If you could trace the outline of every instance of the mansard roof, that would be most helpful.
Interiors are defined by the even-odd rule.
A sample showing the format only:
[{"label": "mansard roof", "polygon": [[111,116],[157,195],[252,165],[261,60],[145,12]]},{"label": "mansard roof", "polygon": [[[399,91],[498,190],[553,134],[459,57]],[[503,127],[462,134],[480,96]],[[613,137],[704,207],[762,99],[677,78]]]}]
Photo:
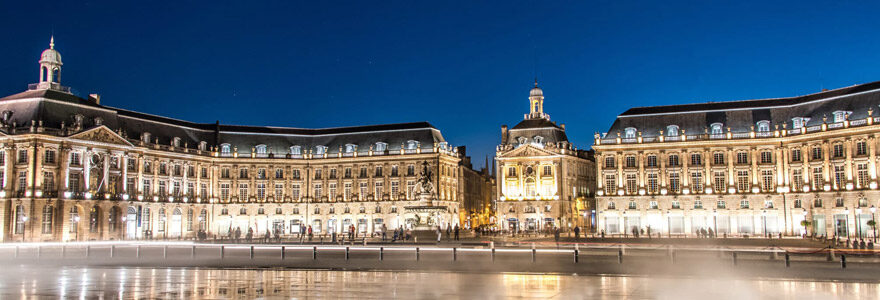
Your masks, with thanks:
[{"label": "mansard roof", "polygon": [[770,121],[771,129],[782,128],[784,123],[791,130],[793,118],[808,118],[807,126],[820,125],[826,117],[828,123],[832,122],[833,113],[839,111],[850,112],[849,119],[864,119],[869,108],[877,109],[880,104],[880,81],[876,81],[802,96],[779,98],[717,102],[632,108],[619,115],[606,134],[607,138],[614,137],[619,133],[623,136],[626,128],[634,128],[645,137],[659,136],[661,130],[666,131],[667,126],[675,125],[689,134],[703,134],[711,124],[721,123],[725,129],[729,127],[732,132],[748,132],[760,121]]},{"label": "mansard roof", "polygon": [[42,122],[44,127],[61,130],[62,122],[68,128],[74,125],[76,115],[82,116],[82,128],[92,128],[100,123],[132,140],[139,140],[143,133],[150,133],[150,143],[158,140],[158,144],[169,145],[174,138],[181,138],[180,146],[186,144],[191,148],[196,148],[199,143],[203,141],[210,147],[228,143],[239,150],[240,154],[249,154],[252,148],[258,145],[267,145],[272,153],[279,155],[288,155],[291,146],[301,146],[304,152],[317,146],[326,146],[328,155],[337,153],[342,146],[349,144],[357,145],[359,153],[367,150],[378,142],[386,143],[389,151],[399,150],[402,146],[410,141],[417,141],[421,149],[431,149],[437,144],[446,142],[439,130],[427,122],[422,122],[327,128],[302,128],[234,125],[215,123],[198,123],[101,105],[93,98],[86,99],[67,93],[50,89],[38,89],[24,92],[0,98],[0,112],[9,111],[13,113],[8,123],[23,129],[30,126],[31,122]]}]

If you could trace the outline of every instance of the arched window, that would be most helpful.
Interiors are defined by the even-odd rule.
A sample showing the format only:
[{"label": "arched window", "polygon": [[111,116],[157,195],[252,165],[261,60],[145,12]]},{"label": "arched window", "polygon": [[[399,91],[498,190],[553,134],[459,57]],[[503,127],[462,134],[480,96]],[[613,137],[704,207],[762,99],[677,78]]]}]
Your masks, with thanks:
[{"label": "arched window", "polygon": [[220,145],[221,150],[221,154],[225,156],[227,155],[231,155],[232,153],[232,149],[231,144],[227,143],[224,143]]},{"label": "arched window", "polygon": [[151,134],[149,132],[146,132],[142,133],[142,140],[144,143],[148,143],[150,142]]},{"label": "arched window", "polygon": [[80,218],[78,212],[78,207],[74,206],[70,208],[69,213],[69,233],[77,233],[78,229],[78,224],[80,220]]},{"label": "arched window", "polygon": [[851,112],[845,111],[834,111],[833,114],[833,122],[835,123],[839,123],[844,121],[848,117]]},{"label": "arched window", "polygon": [[376,142],[375,144],[374,151],[381,152],[383,152],[387,150],[387,143],[381,142]]},{"label": "arched window", "polygon": [[718,135],[723,134],[723,124],[721,123],[714,123],[710,125],[710,134],[713,135]]},{"label": "arched window", "polygon": [[318,145],[320,146],[315,146],[315,154],[318,155],[324,155],[326,152],[327,147],[326,146]]},{"label": "arched window", "polygon": [[406,149],[409,150],[414,150],[418,148],[419,146],[419,142],[414,140],[410,140],[406,142]]},{"label": "arched window", "polygon": [[636,138],[637,130],[637,129],[633,127],[629,127],[624,129],[624,138],[630,139],[635,138]]},{"label": "arched window", "polygon": [[534,143],[537,144],[543,144],[543,142],[544,138],[541,136],[534,136],[533,139]]},{"label": "arched window", "polygon": [[262,144],[255,146],[255,154],[258,156],[263,156],[267,155],[267,146],[263,144]]},{"label": "arched window", "polygon": [[757,131],[760,132],[769,132],[770,130],[770,121],[764,120],[757,122]]},{"label": "arched window", "polygon": [[178,137],[174,137],[172,141],[172,145],[175,147],[180,147],[180,143],[181,139]]},{"label": "arched window", "polygon": [[94,206],[90,209],[89,224],[89,231],[92,233],[96,233],[98,232],[99,222],[100,221],[99,214],[99,208],[98,206]]},{"label": "arched window", "polygon": [[679,127],[676,125],[668,125],[667,128],[667,133],[666,135],[670,137],[674,137],[679,136]]},{"label": "arched window", "polygon": [[345,151],[345,153],[352,153],[357,151],[357,145],[353,144],[346,144],[344,149]]},{"label": "arched window", "polygon": [[293,155],[301,155],[302,153],[302,147],[298,145],[295,145],[290,147],[290,154]]},{"label": "arched window", "polygon": [[58,83],[60,82],[60,69],[58,68],[53,68],[52,72],[53,82]]},{"label": "arched window", "polygon": [[519,137],[518,136],[517,141],[520,145],[528,143],[527,142],[527,138],[525,137]]},{"label": "arched window", "polygon": [[206,231],[207,217],[207,212],[204,208],[200,213],[199,218],[199,230],[202,231]]},{"label": "arched window", "polygon": [[525,195],[528,197],[535,197],[537,193],[535,181],[533,178],[529,178],[526,180],[525,187]]},{"label": "arched window", "polygon": [[48,74],[49,76],[48,68],[46,67],[42,67],[41,70],[41,77],[40,81],[43,82],[49,81],[48,80]]},{"label": "arched window", "polygon": [[110,232],[115,232],[117,228],[117,223],[119,211],[118,207],[114,206],[110,208],[108,218],[108,228]]}]

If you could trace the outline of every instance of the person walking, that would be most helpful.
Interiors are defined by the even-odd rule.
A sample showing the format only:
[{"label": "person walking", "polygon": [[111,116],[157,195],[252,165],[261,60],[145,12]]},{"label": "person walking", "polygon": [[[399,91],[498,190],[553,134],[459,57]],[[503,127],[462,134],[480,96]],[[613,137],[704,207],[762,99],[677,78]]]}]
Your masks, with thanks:
[{"label": "person walking", "polygon": [[313,237],[313,229],[311,225],[309,227],[308,225],[307,232],[309,241],[311,242]]},{"label": "person walking", "polygon": [[575,238],[578,239],[579,239],[580,230],[579,226],[577,226],[574,228]]},{"label": "person walking", "polygon": [[387,228],[384,223],[381,228],[382,242],[386,241],[387,233]]},{"label": "person walking", "polygon": [[460,229],[458,225],[456,225],[454,229],[454,239],[455,241],[459,241],[460,239]]}]

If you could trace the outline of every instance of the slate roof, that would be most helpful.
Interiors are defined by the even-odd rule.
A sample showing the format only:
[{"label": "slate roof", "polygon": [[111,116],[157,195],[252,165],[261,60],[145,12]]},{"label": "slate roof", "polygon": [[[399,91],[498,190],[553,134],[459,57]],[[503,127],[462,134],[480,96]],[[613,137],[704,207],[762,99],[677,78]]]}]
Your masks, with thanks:
[{"label": "slate roof", "polygon": [[74,115],[82,115],[84,120],[83,128],[89,128],[96,125],[96,118],[100,118],[104,125],[115,131],[120,130],[130,139],[139,139],[144,132],[150,133],[152,143],[158,138],[161,145],[169,145],[174,137],[181,138],[181,145],[187,144],[191,148],[196,148],[200,141],[205,141],[210,148],[227,142],[238,149],[240,154],[248,156],[255,145],[267,145],[274,155],[287,155],[291,146],[300,145],[304,152],[317,146],[327,146],[327,154],[334,154],[347,144],[358,145],[358,152],[364,152],[377,142],[387,143],[387,150],[391,151],[400,150],[402,145],[411,140],[418,141],[421,149],[432,149],[436,143],[446,143],[439,130],[427,122],[422,122],[313,129],[303,128],[230,125],[217,123],[197,123],[106,106],[97,104],[93,99],[85,99],[71,94],[53,90],[31,90],[0,98],[0,112],[7,111],[13,112],[10,122],[14,121],[20,127],[28,127],[32,120],[43,121],[43,127],[60,129],[62,121],[69,128],[74,122]]},{"label": "slate roof", "polygon": [[825,116],[831,122],[835,111],[851,111],[850,119],[864,119],[870,107],[877,111],[880,104],[880,81],[876,81],[802,96],[780,98],[675,105],[632,108],[619,115],[607,132],[606,137],[615,137],[619,132],[623,137],[625,128],[633,127],[641,132],[643,137],[653,137],[659,135],[660,130],[666,131],[667,125],[677,125],[688,134],[702,134],[712,123],[722,123],[725,128],[730,127],[731,132],[747,132],[760,121],[770,121],[771,129],[778,125],[781,129],[784,122],[788,128],[792,128],[792,118],[801,117],[811,118],[806,126],[821,125]]}]

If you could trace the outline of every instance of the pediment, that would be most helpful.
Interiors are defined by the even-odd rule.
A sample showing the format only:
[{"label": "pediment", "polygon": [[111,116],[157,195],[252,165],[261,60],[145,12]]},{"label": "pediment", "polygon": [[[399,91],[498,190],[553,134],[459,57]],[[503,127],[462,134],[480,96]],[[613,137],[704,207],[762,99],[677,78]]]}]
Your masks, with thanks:
[{"label": "pediment", "polygon": [[75,139],[89,141],[127,146],[134,146],[123,137],[122,137],[105,126],[101,124],[101,126],[96,127],[70,136],[71,139]]},{"label": "pediment", "polygon": [[547,156],[554,156],[559,154],[528,144],[526,144],[502,154],[500,156],[507,157],[524,157]]}]

